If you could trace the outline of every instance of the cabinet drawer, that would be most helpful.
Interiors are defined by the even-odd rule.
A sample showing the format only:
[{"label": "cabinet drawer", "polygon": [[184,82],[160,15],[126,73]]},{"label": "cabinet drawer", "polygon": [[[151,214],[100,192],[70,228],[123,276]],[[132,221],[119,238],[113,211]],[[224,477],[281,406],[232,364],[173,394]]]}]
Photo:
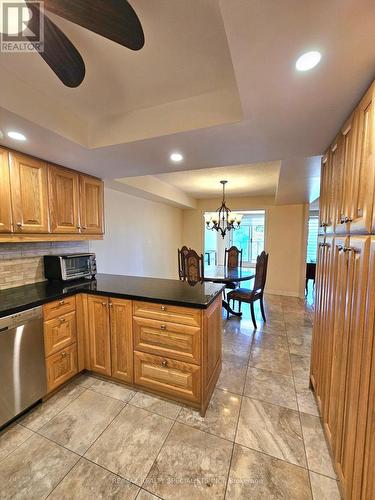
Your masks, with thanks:
[{"label": "cabinet drawer", "polygon": [[200,328],[155,320],[137,317],[133,317],[133,325],[135,349],[141,351],[157,355],[198,364],[200,363]]},{"label": "cabinet drawer", "polygon": [[47,382],[48,393],[55,389],[63,383],[67,381],[78,372],[77,365],[77,347],[75,343],[65,349],[46,358]]},{"label": "cabinet drawer", "polygon": [[200,327],[201,315],[201,311],[197,309],[176,306],[165,304],[159,304],[147,302],[133,301],[133,315],[139,317],[176,323],[191,326],[196,326]]},{"label": "cabinet drawer", "polygon": [[76,313],[74,311],[63,315],[59,316],[44,323],[44,333],[45,355],[47,357],[67,347],[76,341]]},{"label": "cabinet drawer", "polygon": [[172,396],[189,401],[200,402],[201,383],[200,379],[201,375],[200,367],[191,364],[143,353],[135,350],[134,354],[135,372],[135,383],[141,386]]},{"label": "cabinet drawer", "polygon": [[44,305],[43,309],[44,317],[44,321],[47,321],[51,319],[65,314],[75,310],[75,296],[70,297],[55,301]]}]

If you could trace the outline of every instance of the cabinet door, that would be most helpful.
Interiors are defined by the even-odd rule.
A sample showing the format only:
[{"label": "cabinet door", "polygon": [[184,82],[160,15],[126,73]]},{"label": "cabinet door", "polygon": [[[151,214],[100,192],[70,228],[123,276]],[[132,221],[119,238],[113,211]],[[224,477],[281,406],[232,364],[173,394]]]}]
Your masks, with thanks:
[{"label": "cabinet door", "polygon": [[49,192],[49,200],[51,224],[51,232],[56,233],[78,233],[80,228],[79,223],[79,175],[72,171],[54,166],[48,166]]},{"label": "cabinet door", "polygon": [[48,392],[51,392],[78,373],[77,364],[77,347],[75,343],[61,351],[46,358],[47,386]]},{"label": "cabinet door", "polygon": [[132,301],[120,299],[110,299],[109,303],[110,311],[111,339],[112,376],[123,381],[133,383],[133,349],[132,326]]},{"label": "cabinet door", "polygon": [[341,192],[342,154],[342,142],[339,134],[332,145],[330,151],[329,160],[326,166],[327,172],[326,180],[327,184],[326,189],[327,196],[326,207],[326,232],[330,233],[334,232],[335,227],[340,204]]},{"label": "cabinet door", "polygon": [[110,328],[108,308],[108,300],[106,297],[96,296],[88,296],[89,333],[90,368],[91,371],[110,376],[111,374],[111,357]]},{"label": "cabinet door", "polygon": [[339,146],[341,150],[341,161],[338,170],[336,179],[337,189],[337,208],[335,226],[335,232],[339,234],[345,234],[349,232],[350,226],[351,201],[352,177],[355,166],[356,151],[357,129],[357,114],[353,113],[342,129]]},{"label": "cabinet door", "polygon": [[81,175],[80,178],[80,192],[81,196],[80,201],[80,207],[81,229],[82,233],[91,234],[103,234],[104,230],[103,211],[103,182],[93,177]]},{"label": "cabinet door", "polygon": [[319,236],[318,239],[317,262],[316,272],[315,295],[315,310],[312,341],[311,366],[311,381],[314,389],[317,395],[319,394],[320,390],[318,386],[319,376],[320,352],[322,329],[323,328],[322,313],[323,286],[324,278],[324,272],[325,236]]},{"label": "cabinet door", "polygon": [[371,500],[375,498],[375,455],[374,451],[375,447],[375,237],[371,237],[366,299],[365,314],[363,348],[362,347],[363,358],[361,362],[361,378],[359,386],[359,401],[357,431],[356,435],[354,465],[353,486],[351,494],[351,498],[356,499]]},{"label": "cabinet door", "polygon": [[354,460],[357,436],[357,428],[359,420],[359,402],[361,375],[364,369],[365,360],[363,356],[364,336],[364,317],[366,297],[366,289],[368,272],[370,237],[366,236],[350,237],[349,246],[343,249],[348,255],[348,275],[345,307],[345,321],[343,331],[343,341],[341,347],[341,369],[339,375],[340,380],[337,419],[337,435],[335,451],[335,457],[337,464],[337,471],[342,483],[345,498],[350,498],[353,485]]},{"label": "cabinet door", "polygon": [[345,345],[344,331],[346,318],[346,298],[348,278],[348,260],[349,252],[343,252],[347,246],[348,240],[346,237],[337,237],[335,240],[335,245],[333,249],[333,266],[336,275],[335,288],[332,292],[333,294],[332,300],[334,305],[333,332],[332,364],[330,376],[330,381],[329,398],[326,404],[325,418],[326,430],[331,442],[334,452],[337,448],[339,439],[338,420],[338,410],[339,400],[342,396],[340,392],[341,373],[345,370],[345,361],[343,358],[344,345]]},{"label": "cabinet door", "polygon": [[16,153],[10,153],[10,158],[11,190],[13,215],[14,229],[15,233],[48,233],[49,228],[48,217],[48,200],[47,177],[47,168],[44,162]]},{"label": "cabinet door", "polygon": [[320,197],[319,225],[319,234],[324,234],[326,225],[327,213],[327,191],[328,189],[327,174],[329,167],[329,151],[322,157],[321,170]]},{"label": "cabinet door", "polygon": [[375,128],[374,124],[375,116],[374,105],[375,107],[374,96],[375,86],[374,83],[362,100],[357,110],[358,132],[358,137],[356,149],[356,156],[352,172],[351,180],[350,201],[350,233],[370,233],[375,227],[373,216],[375,165]]},{"label": "cabinet door", "polygon": [[8,151],[4,149],[0,148],[0,180],[1,178],[0,187],[0,233],[7,233],[12,232],[12,219],[11,208],[10,185],[9,167],[8,158]]}]

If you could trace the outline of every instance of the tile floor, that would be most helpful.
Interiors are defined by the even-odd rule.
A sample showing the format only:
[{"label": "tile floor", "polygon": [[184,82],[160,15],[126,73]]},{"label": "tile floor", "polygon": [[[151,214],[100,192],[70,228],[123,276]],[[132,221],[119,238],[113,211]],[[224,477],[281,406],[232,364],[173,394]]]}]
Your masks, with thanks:
[{"label": "tile floor", "polygon": [[316,406],[308,384],[312,320],[312,309],[301,300],[268,295],[266,299],[267,324],[261,323],[258,310],[259,329],[254,332],[247,307],[242,321],[234,317],[223,323],[223,369],[205,418],[192,409],[87,375],[81,375],[46,402],[30,412],[0,434],[0,499],[96,499],[105,498],[149,500],[160,498],[168,500],[239,499],[335,500],[340,498],[334,473],[325,442]]}]

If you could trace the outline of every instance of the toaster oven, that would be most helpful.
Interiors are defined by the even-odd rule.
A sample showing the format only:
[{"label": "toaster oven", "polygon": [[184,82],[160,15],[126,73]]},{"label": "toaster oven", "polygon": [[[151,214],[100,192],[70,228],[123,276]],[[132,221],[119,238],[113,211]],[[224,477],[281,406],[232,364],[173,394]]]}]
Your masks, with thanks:
[{"label": "toaster oven", "polygon": [[94,253],[77,253],[75,254],[51,255],[44,256],[44,266],[45,278],[50,279],[64,281],[68,281],[83,278],[94,278],[96,274],[96,257]]}]

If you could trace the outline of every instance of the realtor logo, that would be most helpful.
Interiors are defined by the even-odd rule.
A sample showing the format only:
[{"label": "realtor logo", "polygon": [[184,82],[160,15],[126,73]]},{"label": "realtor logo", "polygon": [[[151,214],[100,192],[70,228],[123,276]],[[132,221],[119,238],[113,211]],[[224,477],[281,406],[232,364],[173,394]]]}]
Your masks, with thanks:
[{"label": "realtor logo", "polygon": [[27,2],[22,0],[17,1],[11,0],[0,0],[0,52],[43,52],[44,48],[44,6],[42,1],[28,0]]}]

